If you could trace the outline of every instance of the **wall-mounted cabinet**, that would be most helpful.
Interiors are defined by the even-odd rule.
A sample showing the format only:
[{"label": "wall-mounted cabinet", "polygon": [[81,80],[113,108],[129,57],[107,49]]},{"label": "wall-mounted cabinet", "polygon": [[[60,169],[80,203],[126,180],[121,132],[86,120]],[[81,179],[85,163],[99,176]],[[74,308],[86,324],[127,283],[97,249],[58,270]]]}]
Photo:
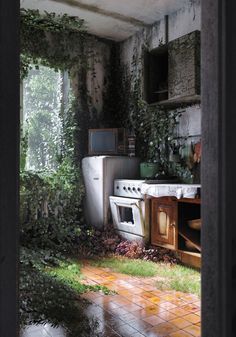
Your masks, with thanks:
[{"label": "wall-mounted cabinet", "polygon": [[200,31],[195,31],[172,41],[165,45],[157,48],[150,51],[146,52],[144,60],[144,84],[145,100],[150,104],[155,103],[168,104],[172,105],[185,103],[200,102]]},{"label": "wall-mounted cabinet", "polygon": [[145,74],[144,78],[145,84],[145,99],[149,104],[162,101],[168,99],[168,46],[163,46],[146,53],[145,56],[144,66],[145,68],[144,74]]}]

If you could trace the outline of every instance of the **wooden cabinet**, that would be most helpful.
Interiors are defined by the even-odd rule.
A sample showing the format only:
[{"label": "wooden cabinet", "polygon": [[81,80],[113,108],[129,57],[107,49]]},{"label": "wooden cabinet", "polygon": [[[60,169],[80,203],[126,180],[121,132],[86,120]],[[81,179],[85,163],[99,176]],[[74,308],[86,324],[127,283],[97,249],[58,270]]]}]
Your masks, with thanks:
[{"label": "wooden cabinet", "polygon": [[151,244],[178,251],[179,256],[183,263],[199,268],[201,264],[201,230],[192,228],[190,226],[194,219],[200,219],[201,216],[200,211],[200,199],[179,199],[172,197],[164,197],[160,198],[151,198]]},{"label": "wooden cabinet", "polygon": [[177,249],[177,233],[176,229],[177,221],[177,203],[170,198],[152,198],[152,211],[151,234],[151,243],[154,245],[158,245],[166,248],[173,249]]}]

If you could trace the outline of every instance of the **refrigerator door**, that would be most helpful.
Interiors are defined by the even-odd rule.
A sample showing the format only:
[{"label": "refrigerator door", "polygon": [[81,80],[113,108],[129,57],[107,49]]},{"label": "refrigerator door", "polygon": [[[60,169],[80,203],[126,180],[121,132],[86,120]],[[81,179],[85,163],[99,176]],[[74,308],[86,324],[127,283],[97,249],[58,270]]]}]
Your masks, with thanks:
[{"label": "refrigerator door", "polygon": [[85,200],[84,207],[85,215],[87,223],[99,228],[103,226],[104,215],[104,211],[103,209],[104,205],[104,201],[103,192],[104,194],[103,185],[103,170],[104,156],[98,156],[94,157],[87,157],[82,160],[82,171],[84,180],[85,188]]},{"label": "refrigerator door", "polygon": [[82,169],[85,186],[86,195],[84,204],[86,221],[90,224],[101,229],[104,225],[108,224],[111,219],[109,200],[109,196],[114,195],[114,179],[124,179],[137,178],[139,173],[139,164],[140,160],[137,158],[131,158],[123,156],[94,156],[92,157],[87,157],[82,160]]}]

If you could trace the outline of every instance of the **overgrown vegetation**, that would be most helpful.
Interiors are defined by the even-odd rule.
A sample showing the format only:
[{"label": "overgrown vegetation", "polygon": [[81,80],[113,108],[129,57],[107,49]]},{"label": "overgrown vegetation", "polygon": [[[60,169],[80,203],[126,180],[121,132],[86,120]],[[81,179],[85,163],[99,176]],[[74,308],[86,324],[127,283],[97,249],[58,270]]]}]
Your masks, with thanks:
[{"label": "overgrown vegetation", "polygon": [[175,154],[179,151],[180,147],[175,133],[181,114],[178,109],[172,109],[160,104],[147,104],[144,98],[144,56],[145,52],[148,48],[148,43],[141,44],[137,36],[132,53],[132,60],[130,65],[124,64],[120,64],[119,71],[119,80],[122,85],[119,91],[120,95],[118,99],[117,106],[119,111],[118,116],[123,116],[123,126],[135,133],[136,137],[136,152],[143,162],[159,163],[159,174],[171,175],[179,177],[184,182],[191,182],[192,176],[183,157],[177,161],[173,160]]},{"label": "overgrown vegetation", "polygon": [[98,287],[80,285],[79,281],[74,281],[74,288],[69,281],[52,275],[44,270],[47,268],[56,268],[63,264],[69,267],[65,260],[58,254],[51,255],[51,251],[40,250],[36,251],[31,249],[21,248],[21,255],[20,282],[20,323],[21,327],[30,324],[44,324],[47,322],[55,326],[61,325],[66,330],[68,337],[76,337],[78,336],[91,337],[99,335],[96,330],[98,323],[85,314],[87,303],[78,299],[78,293],[90,290],[97,291]]},{"label": "overgrown vegetation", "polygon": [[[21,240],[20,297],[20,318],[22,326],[29,323],[49,322],[55,325],[59,324],[66,328],[70,336],[97,336],[94,322],[84,316],[82,303],[78,301],[78,293],[92,289],[96,291],[102,288],[82,286],[78,279],[71,279],[72,275],[67,273],[62,277],[63,270],[67,270],[64,255],[73,254],[77,249],[81,232],[81,227],[85,228],[81,207],[84,191],[78,155],[78,134],[79,130],[78,103],[76,92],[71,96],[65,109],[61,110],[59,115],[61,131],[57,142],[58,132],[53,133],[48,130],[47,134],[51,149],[47,159],[53,154],[53,160],[58,162],[53,167],[43,162],[38,171],[31,171],[25,170],[27,161],[28,141],[38,141],[42,145],[46,145],[45,139],[39,140],[34,133],[36,129],[42,137],[43,129],[42,125],[48,128],[48,119],[50,111],[55,113],[55,102],[62,99],[61,92],[56,92],[52,105],[48,99],[49,89],[53,89],[50,82],[42,80],[38,83],[34,77],[29,89],[33,98],[32,103],[40,116],[40,121],[46,123],[37,125],[38,128],[23,130],[21,141],[21,159],[20,214],[21,226],[20,230]],[[40,65],[45,65],[57,70],[68,70],[71,76],[81,69],[87,67],[87,56],[84,52],[84,42],[87,35],[82,20],[66,16],[57,16],[53,13],[45,13],[42,17],[37,10],[21,10],[21,77],[26,78],[33,63],[38,69]],[[46,267],[50,269],[56,268],[58,274],[44,272]],[[31,126],[38,121],[31,115],[32,111],[28,111],[28,118],[32,117]],[[42,162],[42,156],[38,153],[38,159]],[[30,110],[33,105],[29,104]]]},{"label": "overgrown vegetation", "polygon": [[[43,15],[37,10],[21,9],[20,21],[21,47],[21,77],[25,79],[32,64],[49,66],[59,70],[67,70],[78,69],[83,66],[87,66],[87,61],[83,53],[83,44],[87,35],[85,26],[83,20],[66,14],[60,16],[53,13],[49,13],[45,11]],[[53,39],[51,38],[53,34]]]},{"label": "overgrown vegetation", "polygon": [[163,290],[175,289],[173,290],[184,292],[198,295],[200,298],[200,291],[201,293],[200,284],[201,277],[200,272],[188,267],[177,265],[167,266],[162,264],[158,264],[158,275],[164,279],[156,282],[157,288]]},{"label": "overgrown vegetation", "polygon": [[151,277],[155,276],[157,271],[155,263],[148,261],[144,261],[140,259],[131,259],[115,256],[117,257],[111,258],[105,258],[101,260],[95,261],[93,261],[93,265],[100,267],[111,268],[113,271],[126,274],[128,275],[144,277]]},{"label": "overgrown vegetation", "polygon": [[155,283],[158,289],[165,290],[174,290],[194,294],[200,296],[200,272],[188,267],[176,264],[172,264],[160,262],[156,262],[146,261],[138,259],[118,258],[117,256],[112,258],[106,258],[96,261],[91,262],[93,265],[106,268],[110,268],[112,271],[140,277],[154,277],[158,279]]},{"label": "overgrown vegetation", "polygon": [[87,285],[82,283],[83,277],[82,273],[81,272],[81,265],[77,260],[77,262],[69,260],[65,261],[60,261],[59,265],[55,267],[47,267],[45,270],[48,275],[50,275],[66,285],[70,288],[74,290],[77,294],[81,294],[88,291],[101,291],[105,294],[110,294],[111,292],[107,287],[99,285]]},{"label": "overgrown vegetation", "polygon": [[24,117],[23,126],[24,132],[27,136],[27,151],[26,155],[27,161],[27,169],[40,170],[44,169],[53,170],[57,169],[58,165],[58,160],[61,156],[62,138],[62,120],[61,115],[66,107],[66,105],[63,99],[63,76],[62,72],[57,72],[53,69],[48,67],[41,66],[37,69],[32,69],[28,72],[28,76],[23,82],[23,113]]}]

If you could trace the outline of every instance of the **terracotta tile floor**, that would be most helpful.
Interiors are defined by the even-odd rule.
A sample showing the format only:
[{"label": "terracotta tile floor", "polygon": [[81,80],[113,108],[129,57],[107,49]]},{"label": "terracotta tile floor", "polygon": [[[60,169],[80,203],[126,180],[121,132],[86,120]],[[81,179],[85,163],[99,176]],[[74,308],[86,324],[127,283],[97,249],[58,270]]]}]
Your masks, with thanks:
[{"label": "terracotta tile floor", "polygon": [[[88,308],[88,313],[99,319],[101,325],[104,337],[117,336],[128,337],[165,337],[199,337],[201,333],[200,301],[196,295],[187,294],[175,291],[160,291],[155,286],[155,278],[144,278],[132,277],[122,274],[112,272],[107,269],[94,267],[85,262],[82,272],[85,278],[83,283],[106,285],[109,289],[114,290],[117,294],[106,296],[99,292],[94,293],[90,292],[83,295],[83,298],[87,299],[92,303]],[[106,334],[104,327],[109,327],[109,332]]]},{"label": "terracotta tile floor", "polygon": [[[86,314],[97,319],[99,323],[99,332],[102,337],[180,337],[199,337],[201,333],[200,300],[194,295],[173,291],[160,291],[154,287],[155,278],[138,278],[112,272],[107,269],[94,267],[85,262],[82,270],[84,277],[83,282],[87,284],[95,284],[106,285],[110,290],[114,290],[117,294],[111,295],[105,295],[100,292],[90,292],[83,294],[83,298],[91,302],[86,309]],[[41,336],[54,337],[64,337],[66,336],[61,329],[55,329],[47,326],[29,327],[21,337],[37,337]]]}]

